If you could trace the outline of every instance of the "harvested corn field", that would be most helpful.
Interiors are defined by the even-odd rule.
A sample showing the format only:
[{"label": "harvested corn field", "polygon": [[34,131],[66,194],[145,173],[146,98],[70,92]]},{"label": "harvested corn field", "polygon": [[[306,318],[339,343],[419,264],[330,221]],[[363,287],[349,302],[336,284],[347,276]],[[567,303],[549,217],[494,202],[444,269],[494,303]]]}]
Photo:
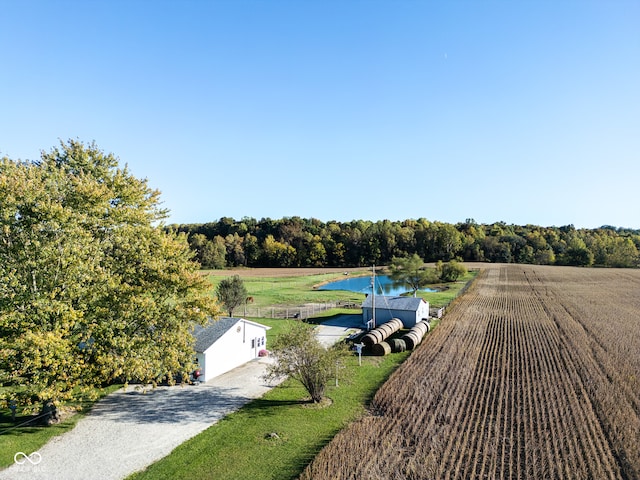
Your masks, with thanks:
[{"label": "harvested corn field", "polygon": [[304,472],[301,479],[478,479],[631,479],[640,478],[640,272],[636,270],[589,269],[514,265],[485,266],[470,289],[452,305],[444,319],[375,395],[368,415],[341,432],[325,447]]}]

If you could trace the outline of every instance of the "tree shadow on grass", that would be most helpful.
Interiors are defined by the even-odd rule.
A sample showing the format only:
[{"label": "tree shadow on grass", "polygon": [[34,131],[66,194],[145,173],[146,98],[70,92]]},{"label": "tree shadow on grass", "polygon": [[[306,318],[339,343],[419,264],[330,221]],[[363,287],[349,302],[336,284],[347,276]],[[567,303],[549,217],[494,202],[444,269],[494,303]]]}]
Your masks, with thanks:
[{"label": "tree shadow on grass", "polygon": [[248,416],[252,418],[258,418],[267,417],[273,415],[278,415],[282,412],[278,411],[282,408],[297,406],[304,406],[312,403],[310,399],[269,399],[259,398],[247,403],[241,410]]}]

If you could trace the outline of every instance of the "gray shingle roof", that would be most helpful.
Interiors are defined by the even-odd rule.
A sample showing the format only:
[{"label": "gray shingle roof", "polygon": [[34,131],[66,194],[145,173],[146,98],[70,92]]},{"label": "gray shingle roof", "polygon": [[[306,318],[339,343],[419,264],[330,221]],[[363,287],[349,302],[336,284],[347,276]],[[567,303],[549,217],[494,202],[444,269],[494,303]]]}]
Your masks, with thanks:
[{"label": "gray shingle roof", "polygon": [[[375,308],[380,309],[403,310],[416,312],[420,305],[424,300],[421,298],[416,297],[394,296],[383,296],[375,295]],[[372,308],[372,295],[368,295],[365,299],[362,305],[362,308]]]},{"label": "gray shingle roof", "polygon": [[259,323],[237,317],[222,317],[217,320],[213,319],[209,319],[208,323],[204,326],[196,325],[193,332],[195,343],[194,347],[196,352],[203,352],[207,349],[237,323],[242,321],[243,322],[261,327],[268,330],[272,327],[263,325]]},{"label": "gray shingle roof", "polygon": [[235,324],[241,320],[240,318],[226,317],[222,317],[218,320],[212,319],[204,326],[196,325],[193,334],[195,341],[195,348],[196,352],[203,352],[208,348]]}]

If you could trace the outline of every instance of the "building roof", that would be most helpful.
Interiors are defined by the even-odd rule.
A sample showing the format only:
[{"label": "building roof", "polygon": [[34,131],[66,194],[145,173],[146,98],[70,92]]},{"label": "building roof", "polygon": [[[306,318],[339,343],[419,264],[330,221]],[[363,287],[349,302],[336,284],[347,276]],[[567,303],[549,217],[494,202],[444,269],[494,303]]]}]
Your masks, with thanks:
[{"label": "building roof", "polygon": [[217,320],[211,318],[205,326],[196,325],[194,329],[193,335],[195,339],[195,350],[198,352],[203,352],[207,349],[231,328],[240,321],[255,325],[263,328],[267,331],[270,327],[241,318],[231,317],[222,317]]},{"label": "building roof", "polygon": [[[416,312],[422,303],[427,303],[421,298],[417,297],[395,296],[383,296],[375,295],[375,308],[378,309],[403,310]],[[365,299],[362,305],[362,308],[372,308],[372,295],[368,295]]]}]

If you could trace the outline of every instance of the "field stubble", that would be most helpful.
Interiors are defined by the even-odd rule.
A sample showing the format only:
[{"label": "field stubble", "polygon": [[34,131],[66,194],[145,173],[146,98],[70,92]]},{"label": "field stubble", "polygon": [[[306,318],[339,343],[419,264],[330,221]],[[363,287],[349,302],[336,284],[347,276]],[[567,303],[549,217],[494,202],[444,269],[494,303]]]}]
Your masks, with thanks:
[{"label": "field stubble", "polygon": [[485,267],[467,293],[456,301],[440,324],[375,395],[369,415],[338,434],[306,469],[300,479],[423,479],[427,478],[460,479],[490,478],[495,479],[629,479],[640,478],[640,336],[640,270],[604,270],[512,265],[497,265]]}]

